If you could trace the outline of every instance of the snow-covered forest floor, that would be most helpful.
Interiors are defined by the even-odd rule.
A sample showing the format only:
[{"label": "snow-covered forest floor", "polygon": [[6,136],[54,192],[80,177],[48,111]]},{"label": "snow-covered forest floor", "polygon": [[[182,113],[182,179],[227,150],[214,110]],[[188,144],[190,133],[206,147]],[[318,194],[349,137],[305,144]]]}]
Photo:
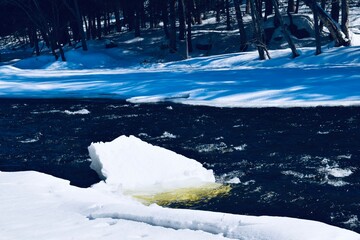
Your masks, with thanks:
[{"label": "snow-covered forest floor", "polygon": [[[126,67],[132,64],[146,64],[175,61],[184,59],[180,43],[180,50],[176,54],[169,53],[168,44],[168,39],[164,36],[164,31],[160,24],[159,28],[149,29],[143,29],[141,33],[141,37],[134,38],[134,32],[129,32],[126,29],[119,33],[113,33],[106,36],[101,40],[89,40],[90,52],[102,52],[108,56],[110,61],[105,64],[92,64],[82,66],[85,68],[104,67],[109,68]],[[239,46],[240,38],[234,13],[231,14],[231,29],[227,31],[225,16],[221,17],[220,22],[216,22],[215,13],[209,12],[204,20],[202,24],[197,24],[193,26],[192,34],[193,52],[190,53],[190,57],[195,57],[216,55],[239,52]],[[25,44],[21,37],[9,36],[0,39],[0,51],[2,58],[0,64],[11,64],[21,59],[29,57],[34,53],[34,49],[29,48],[29,44]],[[293,21],[296,26],[309,32],[310,37],[298,38],[294,36],[292,37],[297,47],[311,47],[315,46],[315,42],[313,32],[313,25],[306,18],[312,19],[312,15],[309,9],[305,5],[299,9],[299,14],[294,14]],[[360,45],[360,17],[357,5],[350,8],[349,21],[349,28],[351,32],[352,46]],[[284,38],[276,42],[274,39],[267,39],[268,43],[268,48],[272,50],[289,48]],[[250,39],[253,29],[250,15],[244,15],[243,18],[247,35]],[[333,43],[328,38],[329,33],[325,27],[323,30],[322,41],[325,48],[331,48]],[[30,68],[44,67],[44,62],[53,62],[53,56],[46,59],[38,60],[42,63],[28,66]],[[264,23],[265,29],[273,26],[274,17],[272,14]],[[117,44],[116,48],[111,49],[104,51],[105,45],[108,41],[112,41]],[[50,52],[42,42],[40,48],[43,55],[51,55]],[[203,50],[199,50],[196,46],[197,44],[204,45],[211,45],[211,49]],[[80,43],[74,46],[64,46],[67,51],[80,47]],[[124,60],[123,58],[129,59],[129,56],[136,56],[136,60],[130,61]],[[289,24],[289,19],[285,14],[284,19],[286,24]],[[255,50],[254,45],[250,44],[250,50]],[[278,37],[282,33],[277,33],[273,38]],[[87,63],[92,62],[89,59]],[[20,68],[24,66],[21,63]],[[230,11],[234,12],[234,8]]]}]

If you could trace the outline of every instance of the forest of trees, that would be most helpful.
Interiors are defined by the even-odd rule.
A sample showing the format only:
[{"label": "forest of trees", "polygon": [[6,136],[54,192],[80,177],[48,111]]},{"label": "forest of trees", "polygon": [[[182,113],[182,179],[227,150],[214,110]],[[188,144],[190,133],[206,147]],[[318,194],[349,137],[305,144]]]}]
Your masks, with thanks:
[{"label": "forest of trees", "polygon": [[55,57],[66,61],[63,46],[81,43],[82,49],[88,50],[87,39],[100,39],[111,33],[127,31],[133,32],[135,37],[140,36],[145,29],[161,28],[168,41],[169,51],[174,53],[178,51],[179,44],[184,44],[186,55],[193,50],[192,37],[192,26],[202,23],[203,18],[207,16],[209,12],[216,14],[216,20],[225,19],[227,27],[231,29],[230,19],[236,19],[236,27],[240,33],[239,51],[247,51],[249,44],[244,25],[243,15],[247,14],[251,16],[253,28],[252,44],[258,49],[260,59],[270,58],[265,42],[263,22],[270,15],[275,14],[278,25],[282,27],[284,36],[292,50],[294,58],[299,55],[281,16],[299,13],[299,8],[306,7],[313,15],[317,50],[317,54],[321,53],[320,32],[322,28],[326,27],[337,46],[345,46],[350,45],[348,25],[349,5],[349,0],[322,0],[318,2],[313,0],[255,0],[123,0],[0,0],[0,37],[12,35],[20,40],[30,44],[36,55],[40,55],[39,42],[44,42]]}]

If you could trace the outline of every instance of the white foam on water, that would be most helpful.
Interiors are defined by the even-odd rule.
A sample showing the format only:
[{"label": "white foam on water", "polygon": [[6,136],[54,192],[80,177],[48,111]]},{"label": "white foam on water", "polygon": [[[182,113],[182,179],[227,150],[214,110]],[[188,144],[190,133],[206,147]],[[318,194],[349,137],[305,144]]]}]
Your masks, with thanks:
[{"label": "white foam on water", "polygon": [[357,215],[351,215],[349,219],[347,221],[343,222],[346,226],[347,225],[352,228],[356,228],[356,227],[360,226],[360,220],[359,220]]},{"label": "white foam on water", "polygon": [[343,159],[351,159],[352,155],[353,154],[344,154],[346,155],[341,155],[337,156],[337,159],[340,159],[338,160]]},{"label": "white foam on water", "polygon": [[313,174],[306,174],[298,172],[291,170],[285,170],[287,171],[282,171],[281,173],[288,176],[293,176],[300,179],[305,179],[303,178],[307,179],[314,178],[317,176]]},{"label": "white foam on water", "polygon": [[173,139],[177,138],[177,136],[169,132],[165,131],[160,137],[161,138],[168,138]]},{"label": "white foam on water", "polygon": [[218,143],[202,144],[196,146],[196,150],[200,153],[209,153],[217,151],[223,153],[229,152],[233,152],[235,150],[231,147],[228,147],[226,143],[222,142]]},{"label": "white foam on water", "polygon": [[326,168],[325,172],[326,171],[327,171],[329,175],[330,175],[337,178],[342,178],[350,176],[353,173],[352,170],[348,169],[334,168]]},{"label": "white foam on water", "polygon": [[228,184],[237,184],[242,183],[240,179],[240,178],[244,176],[245,174],[244,172],[237,170],[233,170],[235,171],[228,172],[216,177],[217,182]]},{"label": "white foam on water", "polygon": [[86,109],[83,109],[75,111],[65,110],[64,112],[65,114],[72,115],[83,115],[90,114],[90,111]]},{"label": "white foam on water", "polygon": [[240,179],[238,177],[234,177],[234,178],[229,179],[231,180],[226,181],[226,183],[233,184],[237,184],[241,183]]},{"label": "white foam on water", "polygon": [[248,144],[243,144],[239,146],[235,146],[234,149],[238,151],[244,151],[246,149],[247,145]]}]

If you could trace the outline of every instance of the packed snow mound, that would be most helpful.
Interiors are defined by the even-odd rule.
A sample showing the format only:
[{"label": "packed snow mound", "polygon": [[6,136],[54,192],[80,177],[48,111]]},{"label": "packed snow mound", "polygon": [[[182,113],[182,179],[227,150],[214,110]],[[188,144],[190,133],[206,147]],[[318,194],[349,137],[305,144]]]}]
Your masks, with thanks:
[{"label": "packed snow mound", "polygon": [[0,171],[0,224],[1,239],[22,239],[33,240],[44,239],[61,240],[68,239],[91,240],[102,239],[106,240],[119,239],[119,232],[124,240],[136,239],[177,240],[189,239],[204,240],[224,240],[229,239],[258,240],[360,240],[360,235],[354,232],[318,222],[283,217],[247,216],[196,210],[173,209],[165,208],[156,205],[146,206],[134,201],[130,198],[102,192],[94,188],[80,188],[70,185],[68,181],[34,171],[5,173]]},{"label": "packed snow mound", "polygon": [[112,186],[125,192],[136,193],[157,193],[181,188],[198,187],[215,182],[215,178],[212,170],[208,170],[203,167],[201,163],[183,156],[171,151],[145,142],[140,139],[133,136],[128,137],[123,135],[110,142],[106,142],[92,143],[88,148],[91,159],[91,163],[90,167],[97,172],[100,177],[105,181],[107,186]]}]

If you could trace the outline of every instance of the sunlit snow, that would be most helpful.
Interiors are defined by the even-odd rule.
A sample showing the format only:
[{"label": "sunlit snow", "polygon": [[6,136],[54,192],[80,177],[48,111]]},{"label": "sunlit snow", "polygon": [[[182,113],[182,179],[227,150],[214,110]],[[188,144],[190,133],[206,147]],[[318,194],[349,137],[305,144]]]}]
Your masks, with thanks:
[{"label": "sunlit snow", "polygon": [[52,62],[44,56],[23,60],[12,66],[0,66],[0,97],[38,97],[42,98],[51,97],[107,98],[126,99],[132,102],[147,102],[170,101],[188,104],[234,107],[258,107],[275,106],[279,107],[302,106],[321,106],[360,105],[360,46],[324,49],[323,54],[315,57],[313,48],[300,48],[301,56],[292,60],[290,50],[271,50],[272,60],[259,61],[256,52],[244,53],[237,53],[189,59],[184,61],[143,65],[136,63],[136,58],[130,54],[120,57],[129,59],[127,63],[118,62],[117,66],[107,70],[104,66],[112,66],[116,59],[103,53],[91,53],[81,54],[81,49],[68,51],[68,62]]}]

